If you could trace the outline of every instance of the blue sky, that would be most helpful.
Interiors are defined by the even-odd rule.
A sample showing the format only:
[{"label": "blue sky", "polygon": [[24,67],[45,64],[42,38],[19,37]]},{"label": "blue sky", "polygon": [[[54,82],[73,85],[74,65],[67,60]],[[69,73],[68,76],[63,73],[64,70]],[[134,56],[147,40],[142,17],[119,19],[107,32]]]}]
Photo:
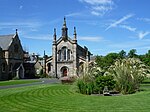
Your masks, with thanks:
[{"label": "blue sky", "polygon": [[132,49],[136,49],[138,54],[145,54],[150,48],[150,12],[149,14],[150,6],[150,0],[0,0],[0,35],[10,34],[15,33],[15,29],[17,28],[22,44],[25,49],[31,53],[39,53],[42,57],[44,49],[48,55],[51,55],[53,34],[53,29],[56,28],[57,30],[57,38],[61,37],[61,30],[64,16],[66,17],[67,25],[69,32],[69,37],[73,38],[73,27],[76,26],[78,43],[82,46],[87,46],[91,52],[95,55],[105,55],[111,52],[118,52],[123,49],[127,52]]}]

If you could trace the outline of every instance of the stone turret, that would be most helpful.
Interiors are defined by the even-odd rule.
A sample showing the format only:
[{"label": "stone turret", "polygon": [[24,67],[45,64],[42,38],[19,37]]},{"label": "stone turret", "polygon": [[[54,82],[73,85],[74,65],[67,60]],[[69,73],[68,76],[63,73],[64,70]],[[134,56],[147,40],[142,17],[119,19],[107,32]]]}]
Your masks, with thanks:
[{"label": "stone turret", "polygon": [[69,39],[68,38],[68,29],[66,25],[66,18],[64,16],[64,21],[62,29],[62,38],[65,40]]},{"label": "stone turret", "polygon": [[74,27],[74,35],[73,33],[74,37],[74,40],[77,44],[77,38],[76,27]]},{"label": "stone turret", "polygon": [[53,52],[52,56],[53,54],[53,63],[54,65],[53,64],[54,68],[53,66],[55,74],[55,75],[57,79],[57,42],[56,41],[57,37],[56,33],[56,29],[54,28],[53,42],[52,52],[53,50],[52,54]]}]

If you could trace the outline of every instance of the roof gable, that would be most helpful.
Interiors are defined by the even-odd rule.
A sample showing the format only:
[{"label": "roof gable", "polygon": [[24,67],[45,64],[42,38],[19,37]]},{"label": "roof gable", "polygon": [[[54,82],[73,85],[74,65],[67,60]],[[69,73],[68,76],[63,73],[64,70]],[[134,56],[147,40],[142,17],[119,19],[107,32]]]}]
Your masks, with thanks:
[{"label": "roof gable", "polygon": [[65,40],[63,38],[64,37],[60,37],[56,42],[58,44],[62,42],[63,40],[66,42],[68,41],[69,42],[72,44],[75,43],[74,40],[73,40],[70,38],[69,37]]},{"label": "roof gable", "polygon": [[0,45],[3,50],[8,50],[9,47],[12,41],[12,39],[17,35],[11,34],[9,35],[0,35]]}]

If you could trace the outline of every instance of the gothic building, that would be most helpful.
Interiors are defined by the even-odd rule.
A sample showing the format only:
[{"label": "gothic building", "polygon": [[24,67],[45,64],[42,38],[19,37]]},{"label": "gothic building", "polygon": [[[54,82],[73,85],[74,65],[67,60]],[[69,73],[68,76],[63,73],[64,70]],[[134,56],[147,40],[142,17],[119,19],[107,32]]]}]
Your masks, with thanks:
[{"label": "gothic building", "polygon": [[24,54],[23,51],[21,43],[19,39],[19,37],[17,31],[17,29],[15,34],[7,35],[0,35],[0,80],[6,80],[14,78],[12,77],[24,78],[24,74],[23,59]]},{"label": "gothic building", "polygon": [[90,61],[90,57],[91,53],[89,52],[87,47],[81,47],[77,42],[77,35],[75,26],[74,28],[74,37],[72,38],[71,39],[68,35],[68,29],[66,24],[66,20],[64,17],[64,22],[62,28],[62,33],[61,37],[57,39],[56,33],[56,29],[54,29],[53,41],[52,48],[52,56],[50,58],[46,59],[45,70],[48,74],[54,77],[58,77],[58,78],[66,76],[71,76],[80,75],[78,73],[80,66],[81,66],[85,63]]}]

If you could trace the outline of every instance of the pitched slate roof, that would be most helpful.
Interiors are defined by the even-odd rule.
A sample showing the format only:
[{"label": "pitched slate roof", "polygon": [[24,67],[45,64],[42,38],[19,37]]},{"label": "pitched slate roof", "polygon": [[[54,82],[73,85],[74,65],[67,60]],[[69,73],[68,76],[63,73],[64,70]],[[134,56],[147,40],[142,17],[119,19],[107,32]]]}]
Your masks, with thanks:
[{"label": "pitched slate roof", "polygon": [[13,34],[9,35],[0,35],[0,47],[4,50],[8,50],[9,47],[11,43],[13,38],[14,38],[15,35]]}]

